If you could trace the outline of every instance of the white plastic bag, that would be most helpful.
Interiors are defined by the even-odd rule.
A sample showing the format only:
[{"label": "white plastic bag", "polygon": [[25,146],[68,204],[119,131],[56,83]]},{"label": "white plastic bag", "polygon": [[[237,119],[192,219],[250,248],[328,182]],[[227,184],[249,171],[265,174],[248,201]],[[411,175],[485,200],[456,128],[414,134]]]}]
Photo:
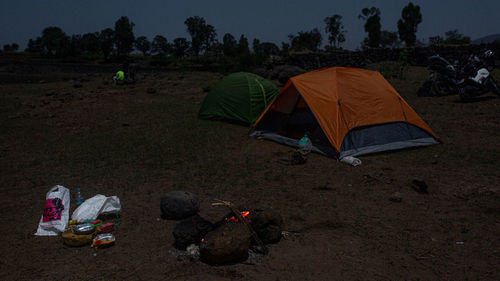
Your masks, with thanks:
[{"label": "white plastic bag", "polygon": [[40,220],[38,229],[35,235],[40,236],[54,236],[58,235],[64,231],[67,227],[69,218],[70,200],[70,192],[68,188],[58,185],[50,189],[46,195],[46,201],[43,214]]},{"label": "white plastic bag", "polygon": [[351,165],[354,166],[358,166],[362,164],[362,161],[360,159],[350,156],[345,156],[347,157],[343,157],[340,161]]},{"label": "white plastic bag", "polygon": [[118,214],[121,210],[121,206],[119,198],[117,196],[113,196],[107,197],[103,195],[99,194],[93,197],[86,200],[73,212],[72,216],[72,220],[76,220],[79,222],[90,220],[94,220],[101,214]]}]

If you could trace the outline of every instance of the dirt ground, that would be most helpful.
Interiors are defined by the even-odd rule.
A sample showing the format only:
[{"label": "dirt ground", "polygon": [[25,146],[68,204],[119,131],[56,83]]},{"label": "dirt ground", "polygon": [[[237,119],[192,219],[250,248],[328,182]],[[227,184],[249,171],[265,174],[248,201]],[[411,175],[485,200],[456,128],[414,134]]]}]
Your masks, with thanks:
[{"label": "dirt ground", "polygon": [[[118,86],[111,84],[111,73],[78,74],[50,72],[30,76],[31,83],[9,79],[0,85],[0,234],[3,240],[0,258],[0,280],[385,280],[500,280],[500,99],[489,94],[473,102],[461,103],[456,96],[417,98],[416,91],[427,75],[425,68],[412,68],[406,80],[389,80],[396,89],[442,139],[442,145],[359,157],[364,163],[357,168],[317,154],[309,155],[306,165],[288,166],[279,161],[290,156],[291,148],[271,142],[247,137],[249,127],[197,119],[197,112],[206,92],[222,75],[208,72],[143,72],[135,85]],[[278,243],[269,246],[269,255],[240,264],[225,266],[212,266],[196,261],[182,260],[174,248],[172,231],[177,222],[160,219],[160,197],[171,190],[189,190],[203,199],[201,216],[215,221],[228,210],[210,206],[214,199],[228,200],[236,204],[280,211],[284,221],[284,229],[289,234]],[[63,245],[60,237],[34,237],[44,206],[46,192],[57,183],[73,191],[79,186],[86,198],[99,194],[119,196],[122,204],[121,224],[116,232],[117,244],[109,249],[73,248]],[[410,188],[413,180],[425,180],[430,194],[421,194]],[[388,200],[396,192],[401,194],[402,202]],[[82,87],[75,87],[74,79],[83,78]]]}]

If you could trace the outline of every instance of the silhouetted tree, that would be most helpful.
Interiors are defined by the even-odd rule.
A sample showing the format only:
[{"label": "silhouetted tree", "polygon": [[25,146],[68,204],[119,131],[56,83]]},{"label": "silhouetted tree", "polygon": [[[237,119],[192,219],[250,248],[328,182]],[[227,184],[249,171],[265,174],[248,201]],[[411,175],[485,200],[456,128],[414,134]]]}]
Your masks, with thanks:
[{"label": "silhouetted tree", "polygon": [[93,33],[87,33],[82,35],[81,40],[81,48],[84,53],[91,54],[95,54],[99,53],[101,49],[100,46],[99,35],[98,31]]},{"label": "silhouetted tree", "polygon": [[400,46],[400,41],[399,41],[397,32],[392,32],[385,30],[384,29],[381,33],[380,46],[384,48],[396,48]]},{"label": "silhouetted tree", "polygon": [[111,53],[113,52],[114,48],[115,34],[114,30],[110,28],[105,28],[107,29],[102,30],[99,35],[99,45],[100,49],[103,54],[105,59],[108,59]]},{"label": "silhouetted tree", "polygon": [[5,44],[3,47],[3,51],[6,52],[17,52],[19,48],[19,45],[17,43],[13,43],[11,44]]},{"label": "silhouetted tree", "polygon": [[194,55],[197,55],[204,50],[208,50],[215,41],[216,33],[215,29],[213,26],[206,24],[205,19],[199,16],[190,17],[186,19],[184,23],[187,27],[188,32],[191,36],[192,40],[191,41],[191,50]]},{"label": "silhouetted tree", "polygon": [[334,15],[330,17],[326,17],[324,20],[325,24],[326,25],[325,30],[328,35],[328,40],[330,44],[331,47],[336,48],[340,48],[340,46],[344,41],[345,43],[345,38],[344,33],[345,35],[344,27],[342,23],[342,16],[335,14]]},{"label": "silhouetted tree", "polygon": [[456,30],[452,30],[445,32],[445,38],[443,42],[443,44],[452,45],[463,45],[470,44],[471,40],[470,37],[466,36],[462,35],[464,34],[459,33],[459,31],[455,29]]},{"label": "silhouetted tree", "polygon": [[253,44],[253,49],[255,54],[261,57],[267,58],[271,56],[274,56],[279,55],[280,51],[279,47],[275,44],[270,42],[266,42],[260,43],[259,39],[254,39]]},{"label": "silhouetted tree", "polygon": [[227,56],[233,56],[236,54],[237,42],[233,35],[229,34],[231,33],[226,33],[223,37],[223,54]]},{"label": "silhouetted tree", "polygon": [[218,48],[216,47],[218,46],[213,46],[218,44],[218,42],[216,40],[216,36],[217,36],[215,28],[211,25],[207,25],[205,26],[204,35],[203,39],[204,38],[202,46],[203,50],[208,51],[212,51]]},{"label": "silhouetted tree", "polygon": [[248,39],[242,34],[238,42],[238,48],[237,46],[238,51],[238,55],[245,55],[250,53]]},{"label": "silhouetted tree", "polygon": [[365,30],[368,34],[368,38],[367,43],[368,43],[368,47],[372,48],[376,48],[380,46],[381,30],[380,15],[381,13],[379,9],[375,7],[369,8],[363,8],[361,14],[357,16],[360,19],[366,20],[364,27]]},{"label": "silhouetted tree", "polygon": [[157,53],[161,55],[166,55],[171,52],[170,51],[171,47],[168,42],[166,37],[160,35],[156,35],[153,40],[152,43],[152,51],[153,53]]},{"label": "silhouetted tree", "polygon": [[443,39],[441,36],[432,36],[430,37],[429,38],[429,45],[433,46],[437,46],[442,45],[444,40]]},{"label": "silhouetted tree", "polygon": [[70,39],[59,27],[47,27],[42,31],[41,44],[41,48],[43,53],[53,56],[63,56],[68,47]]},{"label": "silhouetted tree", "polygon": [[31,53],[42,53],[42,41],[41,37],[37,37],[36,39],[29,39],[27,46],[28,47],[24,50]]},{"label": "silhouetted tree", "polygon": [[81,55],[83,51],[82,36],[80,35],[75,34],[70,37],[70,41],[69,48],[67,48],[66,53],[72,56],[79,56]]},{"label": "silhouetted tree", "polygon": [[405,42],[406,46],[414,46],[416,41],[416,35],[418,24],[422,23],[422,17],[419,6],[415,5],[410,1],[409,4],[402,9],[401,19],[397,23],[399,36],[401,40]]},{"label": "silhouetted tree", "polygon": [[281,45],[280,56],[288,56],[289,54],[290,45],[288,43],[284,42],[283,41]]},{"label": "silhouetted tree", "polygon": [[186,53],[189,48],[190,48],[190,45],[189,40],[188,42],[186,38],[175,38],[173,42],[173,53],[175,57],[180,58],[184,57],[188,53]]},{"label": "silhouetted tree", "polygon": [[291,44],[291,49],[298,51],[303,50],[309,50],[314,52],[318,50],[322,42],[322,38],[321,34],[317,28],[315,28],[308,32],[298,32],[297,36],[290,34],[289,37]]},{"label": "silhouetted tree", "polygon": [[151,49],[151,44],[148,39],[144,36],[139,36],[141,37],[137,37],[134,43],[136,49],[142,52],[145,57]]},{"label": "silhouetted tree", "polygon": [[116,48],[118,55],[128,55],[133,49],[133,45],[135,41],[135,37],[133,31],[133,27],[136,25],[125,16],[123,16],[115,22],[115,42]]},{"label": "silhouetted tree", "polygon": [[255,54],[259,54],[261,53],[260,46],[260,40],[256,38],[255,37],[252,43],[252,47],[253,51]]}]

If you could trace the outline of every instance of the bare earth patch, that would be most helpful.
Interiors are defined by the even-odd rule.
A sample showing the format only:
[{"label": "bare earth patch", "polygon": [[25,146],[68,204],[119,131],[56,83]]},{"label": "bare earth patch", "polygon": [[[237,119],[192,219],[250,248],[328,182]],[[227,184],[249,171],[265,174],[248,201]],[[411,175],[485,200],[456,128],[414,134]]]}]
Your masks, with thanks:
[{"label": "bare earth patch", "polygon": [[[316,154],[310,155],[305,165],[289,166],[279,161],[291,155],[291,148],[271,142],[249,138],[246,126],[197,119],[198,110],[207,90],[223,75],[207,72],[174,72],[138,74],[139,80],[135,85],[117,86],[107,83],[109,73],[90,74],[78,89],[71,81],[47,78],[41,83],[0,84],[0,211],[0,234],[4,240],[0,260],[0,280],[347,280],[500,280],[500,145],[500,99],[493,96],[469,103],[458,103],[458,97],[424,98],[415,95],[427,74],[424,68],[412,68],[407,80],[390,80],[394,87],[442,139],[443,144],[424,148],[365,156],[361,167],[352,167]],[[282,214],[287,235],[280,242],[269,247],[270,253],[256,261],[228,266],[210,266],[201,262],[179,260],[173,245],[172,231],[177,222],[160,220],[160,197],[171,190],[188,190],[202,198],[201,215],[208,217],[218,213],[210,204],[216,198],[230,201],[236,204],[277,210]],[[34,237],[44,205],[45,193],[57,183],[74,190],[79,186],[86,198],[98,194],[117,195],[123,204],[122,222],[116,233],[117,244],[109,249],[71,248],[63,245],[61,237]],[[413,180],[425,181],[429,194],[418,193],[412,187]],[[402,200],[391,200],[395,193]]]}]

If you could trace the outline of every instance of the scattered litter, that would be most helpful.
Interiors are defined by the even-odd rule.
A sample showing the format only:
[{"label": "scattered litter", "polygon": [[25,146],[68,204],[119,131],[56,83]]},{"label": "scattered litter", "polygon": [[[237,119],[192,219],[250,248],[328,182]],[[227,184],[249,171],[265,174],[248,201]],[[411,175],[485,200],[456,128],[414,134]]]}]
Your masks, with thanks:
[{"label": "scattered litter", "polygon": [[80,188],[77,188],[76,191],[75,197],[76,205],[78,206],[82,204],[85,200],[82,195]]},{"label": "scattered litter", "polygon": [[56,236],[60,234],[67,228],[69,219],[70,199],[70,190],[60,185],[56,185],[47,192],[46,197],[46,201],[43,214],[40,220],[38,229],[35,235],[40,236]]},{"label": "scattered litter", "polygon": [[462,245],[465,243],[462,241],[457,241],[456,244],[458,245]]},{"label": "scattered litter", "polygon": [[69,245],[67,246],[77,247],[87,245],[91,243],[95,235],[95,230],[91,228],[91,232],[87,234],[77,234],[72,230],[74,229],[70,228],[63,232],[62,237],[64,244]]},{"label": "scattered litter", "polygon": [[83,235],[90,234],[94,232],[95,232],[95,228],[93,224],[89,223],[84,223],[86,224],[81,224],[74,227],[73,229],[73,233],[77,235]]},{"label": "scattered litter", "polygon": [[86,200],[73,212],[72,216],[72,220],[76,220],[82,222],[90,220],[94,220],[100,215],[118,214],[121,210],[121,206],[119,198],[116,196],[112,196],[108,197],[99,194],[95,196]]},{"label": "scattered litter", "polygon": [[344,163],[346,163],[353,166],[358,166],[362,164],[362,161],[360,159],[350,156],[345,156],[347,157],[343,157],[340,161]]},{"label": "scattered litter", "polygon": [[92,243],[92,247],[101,248],[108,247],[114,245],[115,241],[115,236],[111,233],[102,233],[104,234],[99,234],[94,238]]}]

